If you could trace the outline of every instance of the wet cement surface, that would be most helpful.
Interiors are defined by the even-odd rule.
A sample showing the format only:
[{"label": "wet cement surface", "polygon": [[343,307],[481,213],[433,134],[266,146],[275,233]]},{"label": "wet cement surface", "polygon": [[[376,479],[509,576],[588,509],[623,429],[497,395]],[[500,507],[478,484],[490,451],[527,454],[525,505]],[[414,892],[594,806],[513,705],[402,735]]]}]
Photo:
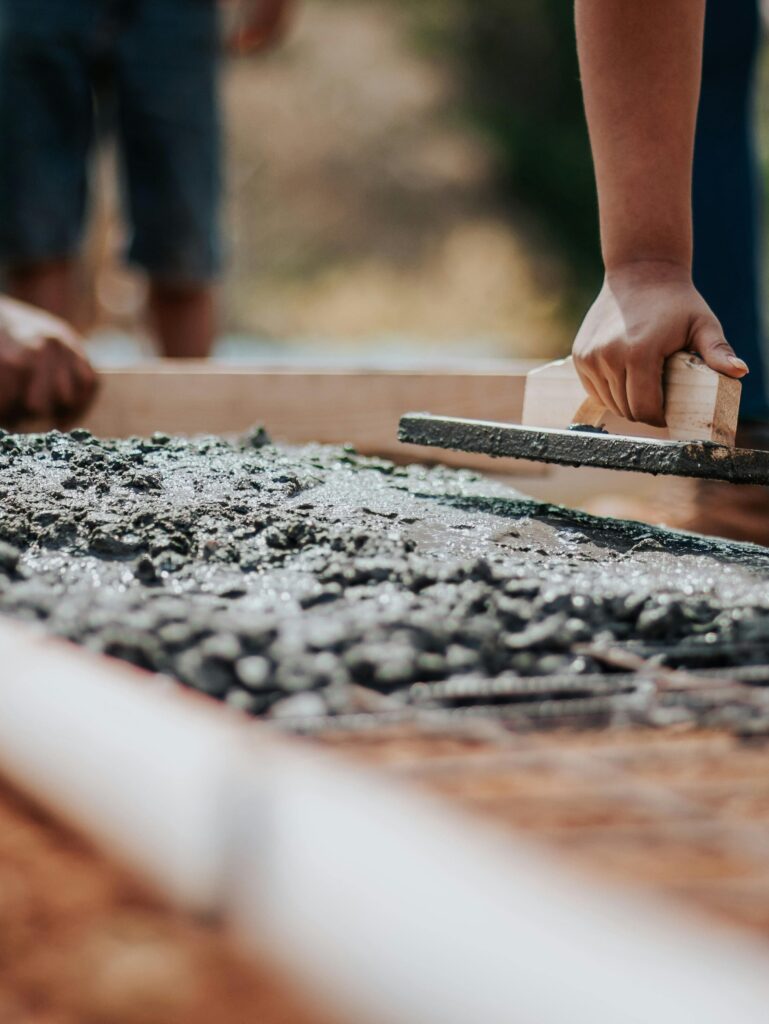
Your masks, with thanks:
[{"label": "wet cement surface", "polygon": [[[398,709],[487,706],[501,714],[567,705],[579,714],[640,715],[650,722],[693,720],[736,725],[767,722],[760,669],[751,685],[758,701],[720,700],[633,686],[585,647],[597,644],[695,670],[769,664],[769,551],[754,546],[712,542],[626,522],[599,519],[521,498],[507,487],[465,471],[403,467],[330,446],[276,447],[257,431],[244,441],[153,439],[104,442],[77,431],[34,436],[0,435],[0,613],[45,623],[50,630],[94,649],[171,676],[249,712],[282,718],[288,725],[328,713],[347,716],[387,700],[381,715],[398,715]],[[449,681],[453,697],[434,686]]]}]

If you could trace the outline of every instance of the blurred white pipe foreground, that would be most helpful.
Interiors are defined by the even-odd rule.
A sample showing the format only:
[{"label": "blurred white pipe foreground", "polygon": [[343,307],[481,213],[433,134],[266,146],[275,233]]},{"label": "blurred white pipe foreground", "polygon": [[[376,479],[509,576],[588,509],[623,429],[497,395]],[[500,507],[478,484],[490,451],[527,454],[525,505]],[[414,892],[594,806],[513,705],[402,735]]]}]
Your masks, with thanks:
[{"label": "blurred white pipe foreground", "polygon": [[204,700],[182,699],[171,684],[154,686],[147,674],[96,656],[3,619],[0,625],[0,769],[11,781],[58,813],[185,907],[205,911],[215,908],[221,868],[222,842],[226,829],[223,798],[232,772],[233,726],[220,715],[211,715]]},{"label": "blurred white pipe foreground", "polygon": [[142,674],[6,623],[0,625],[0,760],[4,774],[142,874],[183,907],[220,913],[246,941],[277,953],[298,980],[313,986],[359,1024],[704,1024],[765,1024],[769,1017],[769,947],[587,881],[538,848],[503,837],[439,803],[341,761],[267,736],[262,726],[242,723],[209,702],[157,685]]}]

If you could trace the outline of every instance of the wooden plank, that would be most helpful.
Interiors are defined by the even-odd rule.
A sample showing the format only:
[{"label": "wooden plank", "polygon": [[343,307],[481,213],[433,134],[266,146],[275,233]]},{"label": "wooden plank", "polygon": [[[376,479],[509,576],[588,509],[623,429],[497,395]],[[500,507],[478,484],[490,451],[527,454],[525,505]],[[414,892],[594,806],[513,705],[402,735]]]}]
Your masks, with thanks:
[{"label": "wooden plank", "polygon": [[[668,429],[655,428],[607,415],[604,424],[611,433],[677,440],[710,440],[734,446],[741,390],[741,382],[713,371],[692,353],[680,352],[670,358],[665,365],[664,383]],[[536,369],[528,375],[523,406],[522,424],[557,429],[568,428],[580,406],[587,396],[570,357]]]},{"label": "wooden plank", "polygon": [[[159,361],[127,369],[104,370],[100,375],[101,389],[93,406],[78,424],[100,436],[122,437],[159,431],[180,435],[240,433],[262,423],[275,440],[289,442],[352,443],[360,452],[407,461],[424,461],[426,452],[397,442],[398,421],[403,412],[423,410],[469,418],[491,417],[506,421],[520,421],[524,384],[531,361],[511,362],[498,371],[388,371],[219,366],[208,362]],[[521,466],[529,476],[547,472],[507,460],[503,466],[482,456],[448,453],[435,454],[433,461],[479,469],[515,474]],[[25,424],[25,429],[40,429],[46,425]]]}]

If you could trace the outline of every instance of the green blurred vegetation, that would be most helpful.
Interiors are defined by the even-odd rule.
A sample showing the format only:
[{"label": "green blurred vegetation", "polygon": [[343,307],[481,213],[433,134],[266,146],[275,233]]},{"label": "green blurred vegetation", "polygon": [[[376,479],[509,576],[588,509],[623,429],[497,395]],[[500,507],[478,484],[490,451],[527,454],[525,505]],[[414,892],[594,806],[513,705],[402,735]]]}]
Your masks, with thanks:
[{"label": "green blurred vegetation", "polygon": [[571,4],[558,0],[460,0],[464,9],[466,38],[459,40],[466,67],[471,109],[491,134],[499,154],[504,183],[515,198],[534,208],[563,248],[577,283],[593,289],[601,275],[594,179],[580,90]]},{"label": "green blurred vegetation", "polygon": [[422,0],[417,4],[404,0],[410,6],[421,43],[454,61],[462,87],[466,113],[491,142],[497,157],[500,189],[514,208],[529,210],[563,256],[574,286],[571,305],[583,306],[600,284],[601,272],[594,179],[580,89],[573,23],[573,5],[565,0]]}]

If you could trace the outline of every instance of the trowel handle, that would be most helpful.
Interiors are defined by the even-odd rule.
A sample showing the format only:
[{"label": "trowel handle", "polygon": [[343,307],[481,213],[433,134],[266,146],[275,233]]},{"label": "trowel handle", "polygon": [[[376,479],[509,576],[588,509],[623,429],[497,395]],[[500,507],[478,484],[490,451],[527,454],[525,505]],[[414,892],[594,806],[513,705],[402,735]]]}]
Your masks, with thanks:
[{"label": "trowel handle", "polygon": [[603,427],[608,411],[603,403],[592,397],[588,397],[579,407],[573,416],[572,425],[576,425],[597,427]]}]

